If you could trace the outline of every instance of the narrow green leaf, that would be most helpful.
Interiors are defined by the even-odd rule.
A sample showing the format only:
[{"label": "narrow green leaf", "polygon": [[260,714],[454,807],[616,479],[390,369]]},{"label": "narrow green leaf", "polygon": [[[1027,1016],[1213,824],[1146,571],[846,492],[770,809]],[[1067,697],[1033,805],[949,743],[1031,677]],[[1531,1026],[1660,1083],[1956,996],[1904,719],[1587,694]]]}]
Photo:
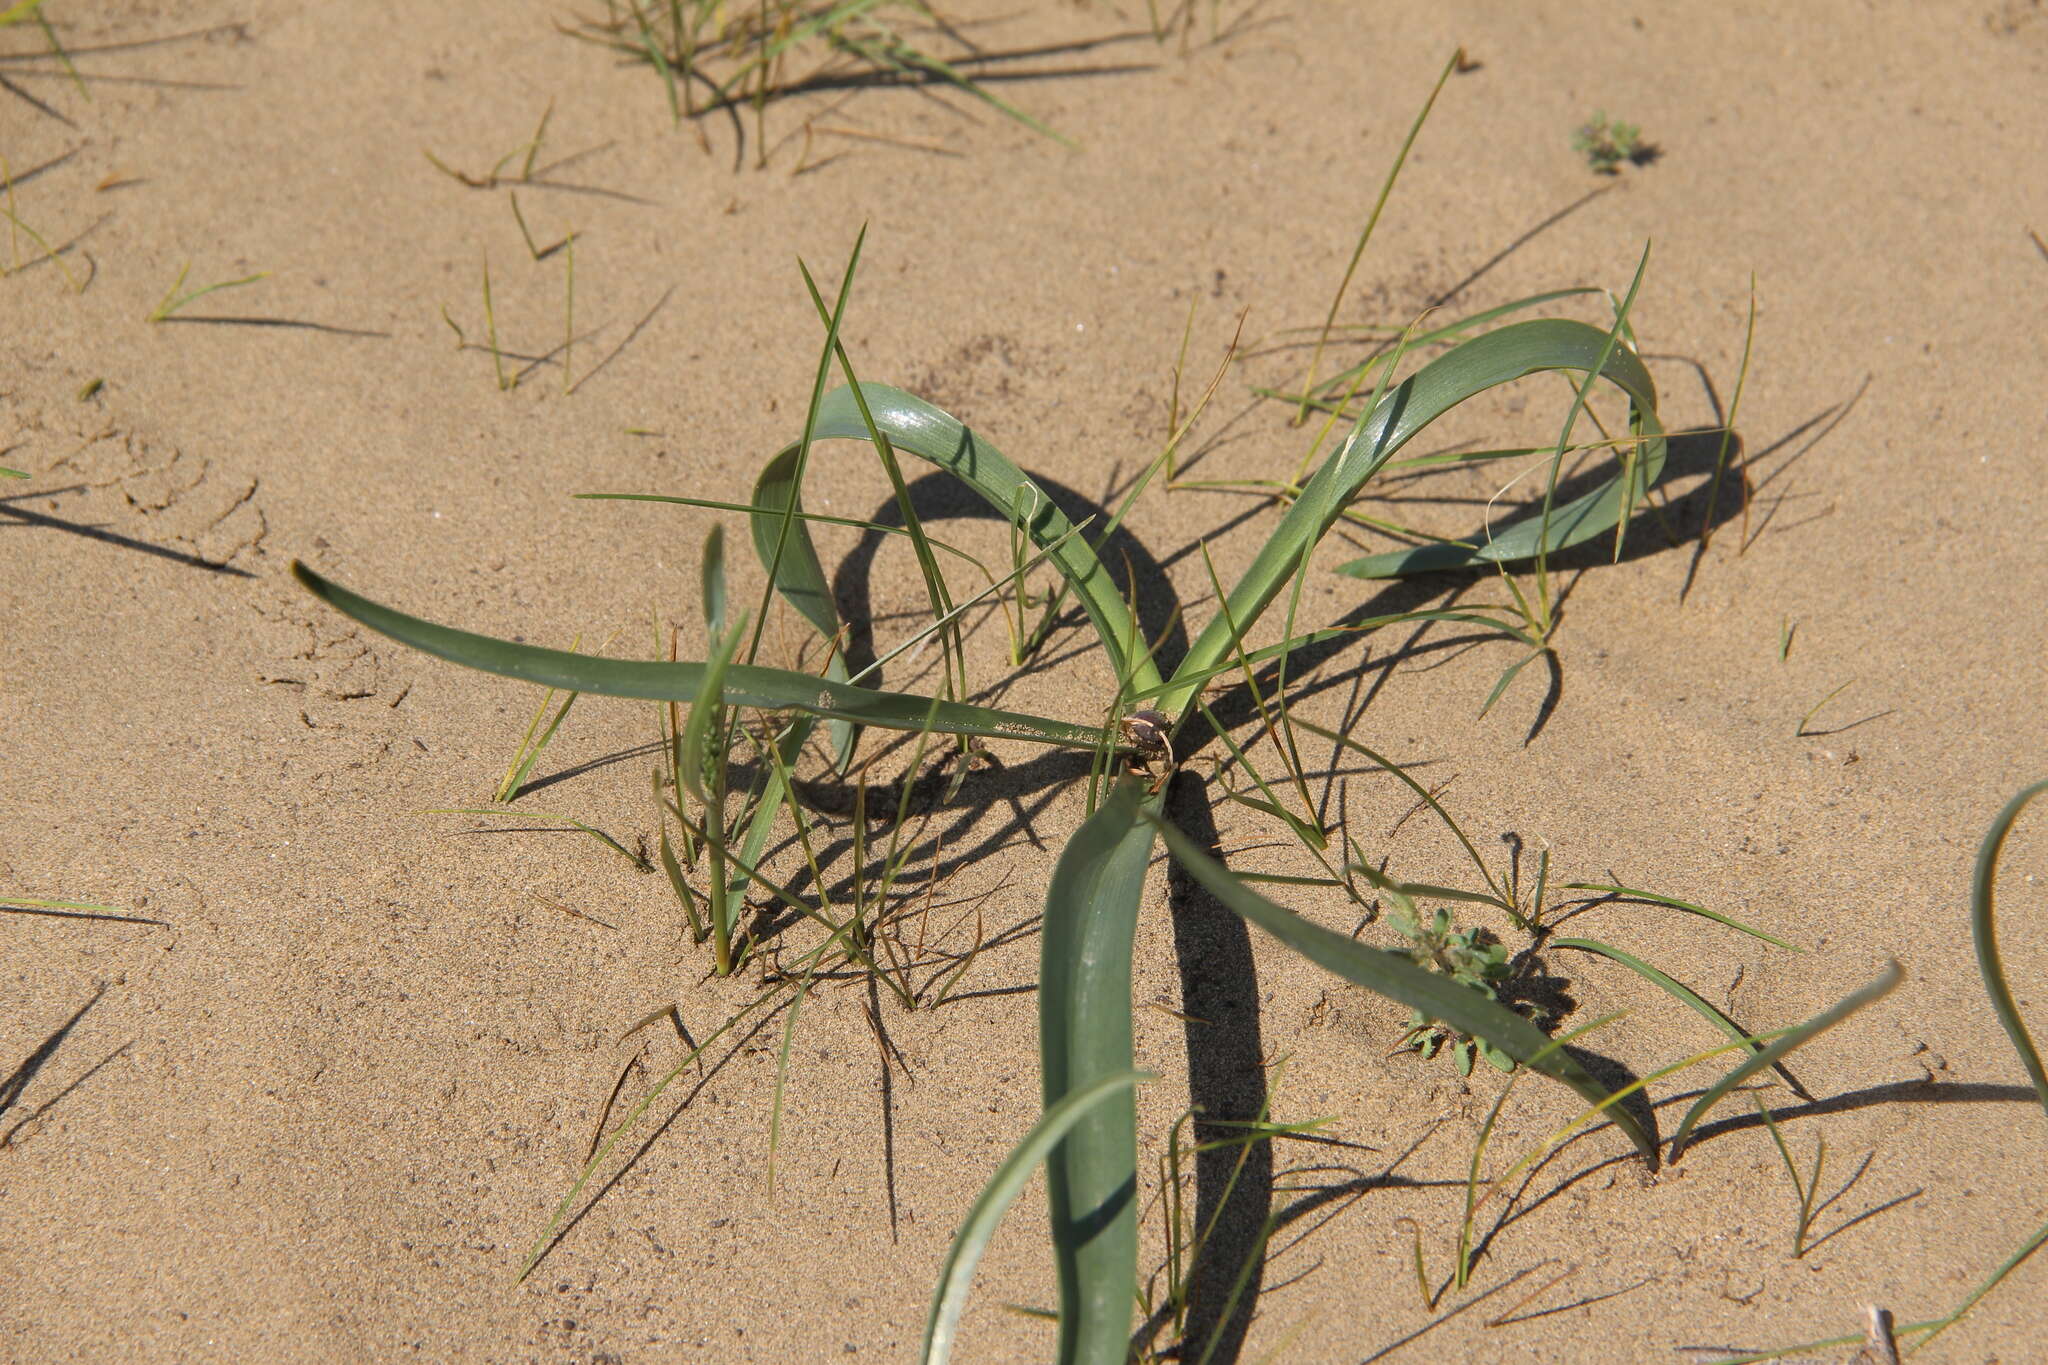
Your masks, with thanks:
[{"label": "narrow green leaf", "polygon": [[[1448,410],[1480,392],[1534,373],[1557,369],[1587,369],[1597,366],[1608,337],[1606,331],[1566,319],[1542,319],[1513,324],[1467,341],[1392,387],[1302,488],[1280,524],[1229,596],[1229,613],[1219,613],[1192,646],[1178,674],[1189,676],[1212,667],[1231,650],[1230,632],[1246,632],[1367,481],[1412,438]],[[1648,431],[1632,480],[1645,488],[1660,478],[1666,457],[1662,429],[1655,421],[1655,383],[1632,351],[1616,347],[1601,372],[1628,393]],[[1533,543],[1522,549],[1517,527],[1467,545],[1426,545],[1390,556],[1378,576],[1415,571],[1407,557],[1437,556],[1428,567],[1455,567],[1533,555]],[[1552,513],[1552,548],[1599,533],[1597,508],[1572,505]],[[1177,685],[1167,690],[1159,709],[1174,717],[1187,706],[1194,690]],[[1618,510],[1621,491],[1610,490]]]},{"label": "narrow green leaf", "polygon": [[1676,1162],[1699,1121],[1736,1086],[1779,1061],[1790,1052],[1889,993],[1904,977],[1904,969],[1894,960],[1874,980],[1805,1023],[1784,1032],[1768,1046],[1750,1056],[1716,1083],[1688,1111],[1672,1139],[1671,1159]]},{"label": "narrow green leaf", "polygon": [[1117,1092],[1157,1078],[1154,1073],[1136,1071],[1104,1076],[1070,1093],[1046,1109],[1042,1117],[1006,1157],[973,1204],[953,1240],[939,1276],[928,1318],[921,1359],[929,1365],[943,1365],[950,1355],[979,1260],[1006,1211],[1055,1144],[1100,1101]]},{"label": "narrow green leaf", "polygon": [[[1686,986],[1651,964],[1602,941],[1567,937],[1550,940],[1549,947],[1574,949],[1606,957],[1630,969],[1682,1002],[1731,1038],[1747,1044],[1760,1053],[1765,1047],[1717,1008]],[[1806,1098],[1811,1097],[1781,1066],[1779,1072],[1795,1092]]]},{"label": "narrow green leaf", "polygon": [[2024,788],[2000,811],[1980,845],[1972,883],[1972,931],[1982,979],[1993,1008],[2021,1060],[2044,1107],[2048,1111],[2048,1075],[2009,987],[1997,944],[1994,901],[1997,863],[2012,826],[2028,804],[2048,790],[2048,780]]},{"label": "narrow green leaf", "polygon": [[604,831],[568,816],[550,813],[494,807],[471,807],[467,808],[435,808],[424,813],[433,814],[460,814],[531,822],[535,821],[548,822],[576,829],[592,837],[630,862],[640,871],[652,871],[651,865],[639,854],[626,848],[620,841]]},{"label": "narrow green leaf", "polygon": [[[1373,948],[1306,920],[1254,892],[1176,829],[1155,820],[1172,856],[1226,906],[1321,967],[1492,1045],[1522,1064],[1554,1078],[1597,1106],[1607,1100],[1610,1092],[1526,1018],[1440,973],[1424,969],[1403,953]],[[1607,1116],[1627,1134],[1653,1170],[1659,1164],[1655,1144],[1633,1115],[1616,1106]]]},{"label": "narrow green leaf", "polygon": [[1513,913],[1514,907],[1497,895],[1469,892],[1438,885],[1413,882],[1399,882],[1387,877],[1367,863],[1354,863],[1351,867],[1376,888],[1392,892],[1404,897],[1434,899],[1485,904]]},{"label": "narrow green leaf", "polygon": [[1724,914],[1690,902],[1657,893],[1613,884],[1568,883],[1562,889],[1587,891],[1665,906],[1701,916],[1755,938],[1794,952],[1804,951],[1799,946],[1744,924]]},{"label": "narrow green leaf", "polygon": [[[515,643],[439,625],[387,608],[328,580],[297,561],[292,572],[310,592],[345,615],[406,645],[481,671],[597,695],[695,703],[703,688],[705,664],[605,659]],[[1100,728],[955,702],[939,702],[934,713],[932,698],[856,687],[791,671],[735,663],[725,670],[721,695],[725,705],[776,711],[793,710],[824,719],[843,719],[884,728],[1005,738],[1091,750],[1102,747]]]}]

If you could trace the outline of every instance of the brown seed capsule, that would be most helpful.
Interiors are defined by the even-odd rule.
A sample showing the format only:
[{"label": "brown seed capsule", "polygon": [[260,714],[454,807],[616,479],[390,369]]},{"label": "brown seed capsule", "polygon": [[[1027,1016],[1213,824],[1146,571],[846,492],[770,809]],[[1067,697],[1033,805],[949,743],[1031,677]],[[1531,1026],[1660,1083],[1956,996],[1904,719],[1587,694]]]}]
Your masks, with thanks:
[{"label": "brown seed capsule", "polygon": [[1168,751],[1168,733],[1171,723],[1168,717],[1156,710],[1142,709],[1121,718],[1120,729],[1141,762],[1162,756]]}]

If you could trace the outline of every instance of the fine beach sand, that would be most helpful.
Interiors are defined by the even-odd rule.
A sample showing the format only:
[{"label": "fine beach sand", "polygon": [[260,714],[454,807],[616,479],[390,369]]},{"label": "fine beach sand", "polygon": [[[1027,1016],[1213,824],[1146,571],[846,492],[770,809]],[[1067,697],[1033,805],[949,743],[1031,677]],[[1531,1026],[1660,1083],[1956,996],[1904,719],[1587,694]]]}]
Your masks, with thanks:
[{"label": "fine beach sand", "polygon": [[[487,801],[537,701],[536,689],[432,661],[348,624],[291,581],[293,558],[398,608],[490,633],[645,657],[652,613],[701,651],[695,564],[713,512],[569,498],[594,489],[745,499],[761,462],[799,432],[821,336],[796,261],[832,290],[865,223],[846,336],[860,374],[927,395],[1085,504],[1116,497],[1166,437],[1174,360],[1194,301],[1183,410],[1247,313],[1243,354],[1187,446],[1192,479],[1285,478],[1312,436],[1249,387],[1297,383],[1308,354],[1278,332],[1319,324],[1401,137],[1454,48],[1478,64],[1444,86],[1339,318],[1400,325],[1434,302],[1447,317],[1570,284],[1623,289],[1654,242],[1632,319],[1674,430],[1713,427],[1733,394],[1754,273],[1758,321],[1736,432],[1756,492],[1697,553],[1712,439],[1673,459],[1671,530],[1640,520],[1621,564],[1575,556],[1553,678],[1532,665],[1483,720],[1479,706],[1516,647],[1438,627],[1378,634],[1322,663],[1302,712],[1416,766],[1494,860],[1511,832],[1561,880],[1625,883],[1700,902],[1805,947],[1794,955],[1675,911],[1613,905],[1571,927],[1652,959],[1754,1030],[1802,1021],[1899,959],[1905,985],[1794,1058],[1813,1103],[1766,1091],[1803,1170],[1826,1139],[1817,1246],[1792,1257],[1797,1196],[1752,1106],[1732,1098],[1681,1162],[1650,1177],[1611,1128],[1576,1139],[1536,1171],[1463,1289],[1424,1306],[1411,1259],[1418,1227],[1433,1284],[1451,1267],[1473,1142],[1502,1082],[1393,1051],[1406,1015],[1261,940],[1225,983],[1208,1067],[1264,1062],[1275,1120],[1331,1122],[1272,1153],[1274,1232],[1242,1361],[1673,1361],[1687,1344],[1761,1348],[1859,1332],[1866,1303],[1912,1321],[1945,1315],[2048,1217],[2048,1127],[1979,987],[1965,911],[1977,840],[2008,796],[2048,774],[2041,425],[2048,416],[2048,120],[2048,11],[2036,0],[1716,6],[1265,3],[1218,42],[1154,44],[1141,5],[948,5],[967,37],[1037,75],[999,91],[1079,144],[1072,151],[946,89],[838,89],[771,104],[763,170],[752,116],[673,127],[657,77],[558,33],[564,5],[48,4],[91,98],[46,62],[1,64],[0,154],[17,178],[9,210],[55,245],[84,292],[16,236],[0,284],[0,462],[32,477],[0,483],[0,895],[99,902],[143,922],[0,912],[0,1134],[0,1359],[895,1360],[914,1355],[935,1273],[960,1215],[1037,1112],[1034,915],[1081,790],[971,777],[944,818],[967,856],[941,891],[1003,933],[939,1010],[881,1009],[886,1062],[857,986],[817,989],[795,1032],[772,1192],[765,1177],[780,1020],[710,1054],[643,1131],[654,1141],[522,1284],[517,1267],[581,1163],[614,1079],[637,1047],[657,1075],[677,1058],[674,1034],[625,1032],[671,1002],[700,1037],[754,996],[753,981],[711,982],[666,886],[578,835],[423,811]],[[647,705],[582,699],[520,804],[633,837],[651,831]],[[1189,1094],[1189,1002],[1161,869],[1136,945],[1143,1191]],[[1041,1186],[1031,1186],[984,1260],[957,1359],[1045,1359],[1054,1294]],[[1247,494],[1153,489],[1128,525],[1198,624],[1211,611],[1200,540],[1230,580],[1279,515]],[[1599,1049],[1640,1074],[1719,1041],[1698,1018],[1612,962],[1552,951],[1576,1025],[1626,1009]],[[1006,708],[1095,722],[1112,681],[1082,626],[1012,680],[996,620],[974,634],[971,676]],[[420,153],[480,178],[552,109],[535,183],[515,188],[537,241],[575,237],[575,347],[502,392],[485,341],[479,262],[488,257],[498,345],[534,357],[561,342],[568,253],[532,260],[502,187],[467,188]],[[1395,781],[1348,765],[1352,829],[1405,878],[1463,882],[1473,873]],[[2048,1266],[2028,1263],[1922,1357],[1957,1362],[2048,1360]],[[2013,837],[2002,882],[2011,976],[2038,1012],[2048,843],[2038,814]],[[1547,443],[1570,396],[1555,379],[1485,396],[1421,445]],[[1497,581],[1375,585],[1317,571],[1304,619],[1496,599]],[[1576,1098],[1538,1078],[1515,1087],[1488,1150],[1496,1172],[1578,1113]],[[870,518],[889,504],[873,459],[823,446],[805,496],[816,510]],[[886,645],[923,605],[910,554],[892,544],[850,590]],[[1406,515],[1445,535],[1475,530],[1498,480],[1477,472],[1403,489]],[[1662,156],[1610,179],[1590,173],[1570,134],[1596,107],[1640,124]],[[1219,834],[1241,868],[1304,870],[1256,813],[1222,809]],[[188,261],[187,288],[269,273],[186,306],[192,322],[143,321]],[[1001,523],[940,515],[933,532],[1000,559]],[[1709,1071],[1651,1083],[1667,1137]],[[1336,894],[1275,889],[1332,928],[1360,923]],[[739,601],[760,591],[737,518],[728,521]],[[936,687],[928,659],[891,667],[891,687]],[[804,637],[774,625],[767,656],[788,663]],[[1390,541],[1326,545],[1319,571]],[[41,47],[24,24],[0,30],[0,52]],[[828,569],[861,544],[825,532]],[[1142,1272],[1164,1252],[1148,1210]]]}]

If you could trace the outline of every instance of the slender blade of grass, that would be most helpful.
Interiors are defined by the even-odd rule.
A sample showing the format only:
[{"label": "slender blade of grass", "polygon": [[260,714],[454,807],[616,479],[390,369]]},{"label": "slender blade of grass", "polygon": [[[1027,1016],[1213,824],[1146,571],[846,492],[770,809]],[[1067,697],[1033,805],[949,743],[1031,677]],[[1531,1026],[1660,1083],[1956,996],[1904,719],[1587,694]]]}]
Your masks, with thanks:
[{"label": "slender blade of grass", "polygon": [[1351,869],[1377,888],[1410,898],[1438,899],[1486,904],[1512,913],[1514,908],[1509,902],[1496,895],[1470,892],[1432,884],[1397,881],[1387,877],[1369,864],[1356,862]]},{"label": "slender blade of grass", "polygon": [[639,854],[627,848],[617,839],[604,831],[568,816],[550,813],[492,807],[467,807],[463,808],[436,808],[424,812],[430,814],[458,814],[525,821],[543,821],[574,828],[588,835],[626,859],[641,871],[652,871],[651,864]]},{"label": "slender blade of grass", "polygon": [[[1649,963],[1602,941],[1568,937],[1550,940],[1549,947],[1574,949],[1603,956],[1628,968],[1676,998],[1733,1039],[1747,1043],[1758,1053],[1765,1047],[1714,1006],[1682,983]],[[1804,1098],[1810,1098],[1804,1088],[1780,1065],[1776,1068],[1793,1090]]]},{"label": "slender blade of grass", "polygon": [[1875,979],[1811,1019],[1779,1035],[1774,1041],[1736,1066],[1696,1101],[1682,1120],[1672,1139],[1671,1159],[1675,1162],[1684,1151],[1687,1140],[1702,1118],[1737,1085],[1778,1062],[1787,1054],[1891,992],[1904,977],[1904,968],[1894,960]]},{"label": "slender blade of grass", "polygon": [[1562,889],[1592,892],[1669,907],[1703,917],[1750,936],[1794,952],[1805,951],[1797,945],[1742,923],[1720,912],[1686,901],[1658,893],[1612,884],[1584,883],[1567,883]]},{"label": "slender blade of grass", "polygon": [[1309,405],[1309,396],[1316,390],[1316,372],[1319,367],[1324,347],[1359,263],[1415,141],[1433,108],[1434,103],[1457,64],[1457,54],[1446,63],[1430,93],[1413,122],[1386,177],[1345,270],[1312,354],[1309,369],[1303,387],[1303,397],[1296,418],[1297,424],[1305,420]]},{"label": "slender blade of grass", "polygon": [[1973,937],[1982,979],[1997,1018],[2008,1035],[2041,1100],[2044,1110],[2048,1110],[2048,1075],[2009,987],[1997,944],[1994,897],[1997,865],[2005,841],[2018,817],[2030,802],[2048,791],[2048,780],[2023,789],[2001,810],[1982,841],[1973,875],[1971,909]]}]

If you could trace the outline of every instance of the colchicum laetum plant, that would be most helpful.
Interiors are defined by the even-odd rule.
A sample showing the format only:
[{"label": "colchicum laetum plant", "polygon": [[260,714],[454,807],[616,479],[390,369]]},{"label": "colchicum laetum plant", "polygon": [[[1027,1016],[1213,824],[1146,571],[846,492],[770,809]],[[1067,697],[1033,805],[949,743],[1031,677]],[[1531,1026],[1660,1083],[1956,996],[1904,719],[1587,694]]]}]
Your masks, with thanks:
[{"label": "colchicum laetum plant", "polygon": [[[1541,652],[1553,621],[1548,557],[1604,537],[1614,545],[1666,464],[1655,384],[1629,340],[1628,319],[1643,267],[1603,327],[1559,317],[1497,323],[1557,295],[1521,300],[1401,340],[1303,398],[1358,413],[1348,435],[1287,494],[1285,513],[1181,657],[1164,671],[1099,550],[1173,452],[1152,461],[1105,525],[1077,527],[1030,476],[979,433],[909,392],[858,380],[839,336],[860,253],[856,245],[833,303],[811,288],[826,333],[800,435],[765,464],[743,511],[767,586],[751,610],[729,605],[722,550],[708,545],[702,578],[708,648],[702,660],[604,658],[477,635],[384,607],[296,563],[299,582],[334,609],[404,644],[466,666],[557,689],[662,702],[664,771],[655,776],[661,864],[719,972],[737,971],[756,946],[741,913],[750,890],[816,926],[821,938],[797,957],[780,956],[759,997],[690,1053],[609,1130],[527,1258],[537,1262],[599,1168],[672,1079],[721,1034],[772,1006],[794,1015],[814,981],[844,965],[871,973],[909,1009],[928,999],[928,982],[891,948],[889,880],[902,870],[913,792],[928,753],[997,741],[1088,755],[1088,813],[1057,856],[1044,905],[1037,990],[1042,1113],[967,1212],[934,1291],[923,1359],[947,1359],[978,1259],[1005,1208],[1043,1162],[1059,1297],[1057,1359],[1094,1365],[1125,1362],[1139,1290],[1139,1175],[1131,984],[1135,926],[1156,847],[1234,913],[1332,974],[1405,1005],[1463,1056],[1546,1076],[1572,1090],[1656,1168],[1660,1147],[1643,1118],[1530,1019],[1492,998],[1504,967],[1499,948],[1439,916],[1408,921],[1405,947],[1375,947],[1301,917],[1219,863],[1168,815],[1170,785],[1203,782],[1187,762],[1214,741],[1256,788],[1226,795],[1284,821],[1330,875],[1289,881],[1362,902],[1349,859],[1332,856],[1296,765],[1268,779],[1210,704],[1211,683],[1239,681],[1268,737],[1304,727],[1381,766],[1444,814],[1412,777],[1349,735],[1293,719],[1286,706],[1289,663],[1298,651],[1399,622],[1477,619]],[[1418,611],[1314,630],[1296,622],[1316,551],[1372,480],[1447,411],[1503,385],[1550,372],[1568,377],[1574,397],[1548,455],[1542,505],[1459,541],[1436,541],[1342,566],[1352,576],[1379,578],[1447,568],[1496,572],[1514,588],[1520,612]],[[990,593],[1043,564],[1058,578],[1035,645],[1066,602],[1080,606],[1117,683],[1101,709],[1051,718],[972,704],[956,648],[960,612],[936,560],[952,551],[923,533],[898,462],[905,455],[951,474],[1014,529],[1021,552],[1012,574],[990,574]],[[849,668],[836,602],[810,534],[802,485],[828,442],[865,443],[895,489],[902,525],[872,528],[909,537],[926,581],[947,679],[933,696],[883,690]],[[815,810],[796,767],[816,738],[834,774],[854,785],[854,890],[834,892],[809,833]],[[1740,1060],[1687,1114],[1672,1140],[1675,1154],[1706,1111],[1739,1084],[1896,984],[1895,969],[1804,1026],[1724,1044]],[[1592,444],[1617,453],[1613,475],[1576,499],[1558,498],[1559,473],[1596,385],[1620,392],[1627,435]],[[894,821],[870,842],[860,752],[866,730],[913,736],[916,755],[901,783],[879,789]],[[761,664],[762,631],[777,596],[814,631],[826,654],[817,673]],[[771,832],[782,831],[809,879],[763,869]],[[1253,647],[1253,629],[1286,598],[1278,641]],[[1534,605],[1505,573],[1515,564],[1534,570]],[[858,870],[872,865],[883,891],[863,892]],[[835,365],[846,385],[827,392]]]}]

